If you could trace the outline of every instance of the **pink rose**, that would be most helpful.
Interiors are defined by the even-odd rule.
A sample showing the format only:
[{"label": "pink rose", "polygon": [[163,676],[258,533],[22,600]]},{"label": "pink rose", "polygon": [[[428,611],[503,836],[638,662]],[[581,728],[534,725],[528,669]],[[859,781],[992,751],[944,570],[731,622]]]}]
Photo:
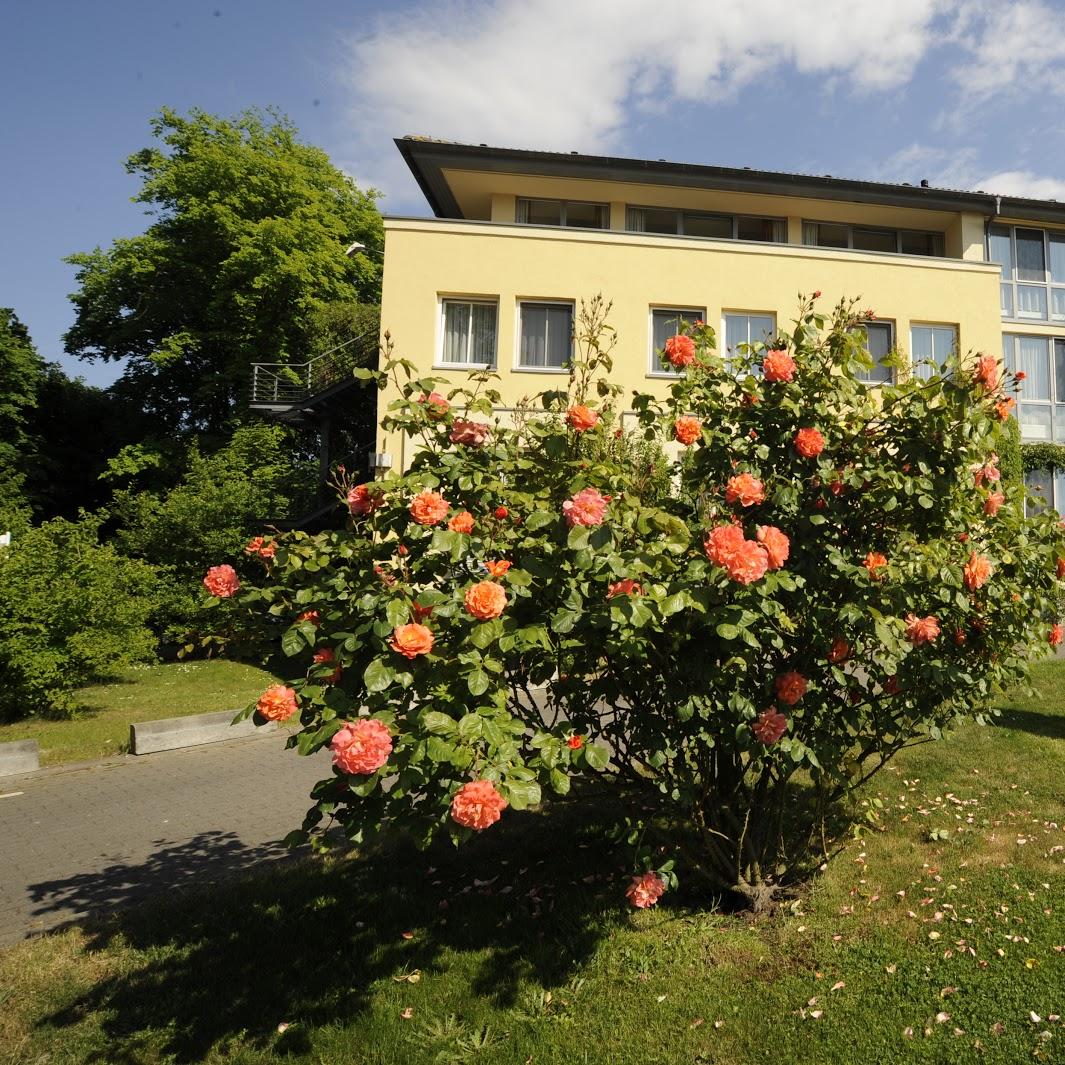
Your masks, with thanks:
[{"label": "pink rose", "polygon": [[482,446],[490,430],[490,426],[485,423],[481,423],[470,420],[456,419],[449,434],[449,439],[451,443],[472,447],[478,447]]},{"label": "pink rose", "polygon": [[564,502],[562,506],[564,516],[568,526],[597,526],[603,523],[609,498],[602,495],[597,489],[588,487],[575,494],[571,499]]},{"label": "pink rose", "polygon": [[453,797],[451,805],[451,816],[454,821],[464,827],[479,831],[491,826],[499,820],[502,812],[509,805],[491,781],[482,779],[465,783]]},{"label": "pink rose", "polygon": [[631,904],[637,908],[648,908],[655,905],[660,897],[666,890],[666,884],[656,872],[650,871],[632,878],[630,885],[626,891],[626,896]]},{"label": "pink rose", "polygon": [[382,722],[374,718],[361,718],[355,721],[346,723],[331,739],[330,748],[333,753],[333,765],[344,773],[352,775],[368,775],[374,773],[386,763],[393,749],[393,741],[389,728]]},{"label": "pink rose", "polygon": [[240,589],[240,582],[232,565],[224,564],[209,568],[203,580],[203,584],[210,594],[218,598],[230,598]]}]

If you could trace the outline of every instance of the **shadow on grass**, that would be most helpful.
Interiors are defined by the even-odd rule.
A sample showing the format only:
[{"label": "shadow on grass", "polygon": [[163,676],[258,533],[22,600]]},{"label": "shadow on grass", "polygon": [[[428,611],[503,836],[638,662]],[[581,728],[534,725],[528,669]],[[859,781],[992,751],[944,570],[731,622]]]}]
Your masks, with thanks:
[{"label": "shadow on grass", "polygon": [[[269,874],[229,882],[210,890],[181,891],[147,907],[125,908],[145,882],[185,885],[251,858],[233,840],[204,838],[155,856],[147,865],[111,868],[108,888],[79,878],[36,887],[42,898],[112,906],[114,916],[88,930],[88,949],[128,946],[142,952],[131,971],[109,976],[40,1023],[52,1027],[78,1025],[89,1012],[99,1017],[108,1046],[87,1061],[140,1062],[145,1051],[185,1062],[201,1061],[217,1043],[234,1037],[295,1054],[307,1049],[305,1032],[323,1024],[349,1022],[367,1007],[373,983],[419,968],[427,976],[449,967],[455,953],[473,955],[471,992],[505,1008],[514,1004],[524,978],[550,989],[566,983],[616,921],[624,901],[622,858],[592,829],[587,799],[554,805],[537,814],[510,812],[499,827],[456,851],[444,840],[423,853],[404,845],[356,859],[307,860],[273,867]],[[275,1028],[281,1020],[301,1022],[278,1041]]]},{"label": "shadow on grass", "polygon": [[1065,716],[1058,714],[1050,714],[1032,710],[1025,710],[1013,707],[1003,708],[1000,716],[995,723],[1001,727],[1053,739],[1065,739]]}]

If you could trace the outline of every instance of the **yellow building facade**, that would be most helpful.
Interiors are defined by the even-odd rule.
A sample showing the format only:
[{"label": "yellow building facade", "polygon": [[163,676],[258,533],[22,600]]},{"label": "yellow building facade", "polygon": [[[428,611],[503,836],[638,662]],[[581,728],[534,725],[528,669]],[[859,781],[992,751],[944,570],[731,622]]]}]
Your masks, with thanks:
[{"label": "yellow building facade", "polygon": [[[609,322],[618,332],[613,375],[628,396],[634,391],[665,393],[671,375],[655,354],[681,318],[701,318],[717,329],[719,349],[789,331],[800,293],[821,292],[820,307],[829,308],[841,297],[856,297],[876,314],[868,333],[874,357],[896,349],[916,359],[941,361],[955,349],[1005,354],[1008,365],[1026,371],[1020,418],[1025,439],[1065,440],[1065,205],[930,188],[657,162],[497,149],[409,138],[396,142],[434,210],[433,218],[386,218],[382,322],[399,353],[430,374],[460,385],[474,367],[490,366],[499,374],[504,409],[561,382],[578,305],[599,293],[613,303]],[[401,437],[377,431],[381,464],[401,468],[411,461]],[[877,366],[869,379],[887,380],[893,371]],[[396,395],[390,390],[380,394],[381,412]],[[1056,388],[1062,378],[1060,413]]]}]

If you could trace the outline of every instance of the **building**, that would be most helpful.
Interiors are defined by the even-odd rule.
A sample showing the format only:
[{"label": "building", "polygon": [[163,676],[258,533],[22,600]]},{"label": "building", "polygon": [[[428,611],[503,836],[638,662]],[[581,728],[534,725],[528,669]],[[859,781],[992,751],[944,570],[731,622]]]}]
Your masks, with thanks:
[{"label": "building", "polygon": [[[551,386],[569,354],[572,322],[578,302],[600,292],[614,303],[610,323],[619,331],[614,376],[626,391],[665,391],[671,372],[654,355],[682,318],[706,320],[718,330],[719,348],[760,339],[790,325],[800,294],[820,290],[826,309],[842,296],[858,297],[876,312],[868,330],[870,352],[879,357],[896,348],[914,358],[944,359],[954,348],[1003,354],[1009,367],[1027,371],[1018,412],[1024,440],[1065,442],[1065,204],[908,184],[892,184],[755,170],[486,147],[407,137],[396,142],[435,215],[431,218],[387,217],[382,319],[400,354],[458,385],[472,367],[494,366],[505,407]],[[400,469],[410,461],[410,442],[378,429],[378,450]],[[869,378],[887,380],[894,371],[878,365]],[[380,410],[395,396],[385,391]],[[1058,501],[1065,506],[1065,480]]]}]

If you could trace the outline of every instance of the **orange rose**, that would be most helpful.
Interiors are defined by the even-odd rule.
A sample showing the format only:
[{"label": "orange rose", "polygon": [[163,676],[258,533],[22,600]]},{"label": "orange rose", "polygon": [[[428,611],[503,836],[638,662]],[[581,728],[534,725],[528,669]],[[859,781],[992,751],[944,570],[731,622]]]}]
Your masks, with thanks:
[{"label": "orange rose", "polygon": [[354,516],[368,515],[384,504],[383,492],[378,486],[371,484],[362,484],[352,488],[348,493],[347,502],[350,513]]},{"label": "orange rose", "polygon": [[483,444],[490,430],[490,425],[462,419],[456,419],[449,435],[449,440],[454,443],[476,448]]},{"label": "orange rose", "polygon": [[984,585],[990,577],[992,570],[990,561],[985,557],[972,552],[968,561],[963,568],[964,582],[966,586],[970,591],[978,589]]},{"label": "orange rose", "polygon": [[1050,630],[1047,638],[1048,642],[1051,647],[1056,647],[1062,643],[1063,638],[1065,638],[1065,628],[1059,623],[1055,623]]},{"label": "orange rose", "polygon": [[975,381],[980,384],[988,391],[993,391],[998,387],[999,379],[999,364],[995,356],[989,355],[982,355],[978,360],[976,369],[973,375]]},{"label": "orange rose", "polygon": [[702,436],[702,421],[694,416],[683,416],[676,419],[674,423],[674,430],[676,440],[686,446],[690,446]]},{"label": "orange rose", "polygon": [[664,347],[664,353],[667,360],[676,368],[680,369],[694,362],[696,357],[696,349],[694,341],[688,336],[679,334],[666,339]]},{"label": "orange rose", "polygon": [[490,576],[498,578],[504,576],[511,567],[513,563],[511,561],[501,560],[499,561],[486,561],[483,563]]},{"label": "orange rose", "polygon": [[765,492],[763,483],[748,473],[743,473],[729,479],[726,486],[725,499],[730,505],[738,501],[744,508],[763,502],[765,498]]},{"label": "orange rose", "polygon": [[579,433],[594,428],[600,421],[600,415],[583,405],[575,405],[567,411],[566,420],[570,427]]},{"label": "orange rose", "polygon": [[459,788],[452,800],[450,813],[453,820],[461,826],[478,831],[485,829],[498,821],[503,810],[509,805],[491,781],[482,779],[469,782]]},{"label": "orange rose", "polygon": [[777,697],[786,705],[793,706],[802,699],[808,689],[808,683],[805,677],[797,672],[791,671],[780,675],[775,680],[774,685]]},{"label": "orange rose", "polygon": [[928,616],[924,618],[917,618],[915,614],[911,613],[906,616],[906,638],[917,647],[932,642],[940,635],[940,627],[937,619],[933,616]]},{"label": "orange rose", "polygon": [[824,450],[825,440],[821,432],[815,428],[802,428],[797,431],[793,444],[796,450],[800,455],[806,458],[815,458]]},{"label": "orange rose", "polygon": [[434,638],[432,631],[425,626],[417,623],[410,624],[395,627],[390,644],[393,650],[409,659],[413,659],[420,655],[427,655],[433,650]]},{"label": "orange rose", "polygon": [[233,567],[227,564],[209,568],[203,580],[204,585],[211,595],[220,598],[230,598],[240,589],[240,582]]},{"label": "orange rose", "polygon": [[996,416],[1001,420],[1004,421],[1008,418],[1015,403],[1014,397],[1006,397],[996,402],[995,407]]},{"label": "orange rose", "polygon": [[625,578],[609,585],[606,598],[611,599],[619,595],[630,596],[634,595],[641,596],[644,594],[643,589],[641,584],[633,579],[629,578]]},{"label": "orange rose", "polygon": [[497,618],[503,613],[507,603],[506,592],[502,586],[492,581],[481,581],[467,589],[464,598],[466,610],[473,616],[482,620]]},{"label": "orange rose", "polygon": [[474,523],[473,516],[467,511],[461,511],[453,516],[448,523],[448,528],[450,531],[468,534],[472,532],[474,527]]},{"label": "orange rose", "polygon": [[879,579],[880,575],[878,571],[889,564],[887,558],[879,552],[872,551],[867,554],[864,560],[863,564],[866,568],[871,579]]},{"label": "orange rose", "polygon": [[[312,661],[316,664],[327,664],[335,662],[335,652],[330,648],[322,648],[314,653]],[[335,669],[326,676],[319,678],[322,683],[331,684],[339,683],[343,672],[341,665],[336,665]]]},{"label": "orange rose", "polygon": [[790,382],[794,377],[797,367],[795,360],[783,349],[772,349],[767,351],[763,359],[763,374],[766,381],[771,382]]},{"label": "orange rose", "polygon": [[842,637],[836,637],[833,641],[827,657],[828,662],[834,664],[838,664],[846,660],[850,654],[850,646]]},{"label": "orange rose", "polygon": [[442,396],[434,391],[429,394],[422,393],[419,397],[418,402],[424,405],[430,418],[437,420],[445,417],[450,407],[450,403]]},{"label": "orange rose", "polygon": [[994,517],[1004,502],[1005,498],[1004,494],[999,492],[992,492],[985,501],[983,510],[986,516]]},{"label": "orange rose", "polygon": [[756,537],[766,550],[770,570],[782,569],[789,556],[790,548],[790,539],[779,529],[772,526],[761,526],[757,530]]},{"label": "orange rose", "polygon": [[423,525],[433,525],[443,520],[447,515],[450,505],[441,494],[430,491],[424,491],[415,495],[409,507],[409,511],[414,521]]},{"label": "orange rose", "polygon": [[257,712],[262,718],[272,721],[284,721],[298,710],[296,692],[292,689],[284,685],[278,684],[270,687],[261,695],[256,705]]}]

